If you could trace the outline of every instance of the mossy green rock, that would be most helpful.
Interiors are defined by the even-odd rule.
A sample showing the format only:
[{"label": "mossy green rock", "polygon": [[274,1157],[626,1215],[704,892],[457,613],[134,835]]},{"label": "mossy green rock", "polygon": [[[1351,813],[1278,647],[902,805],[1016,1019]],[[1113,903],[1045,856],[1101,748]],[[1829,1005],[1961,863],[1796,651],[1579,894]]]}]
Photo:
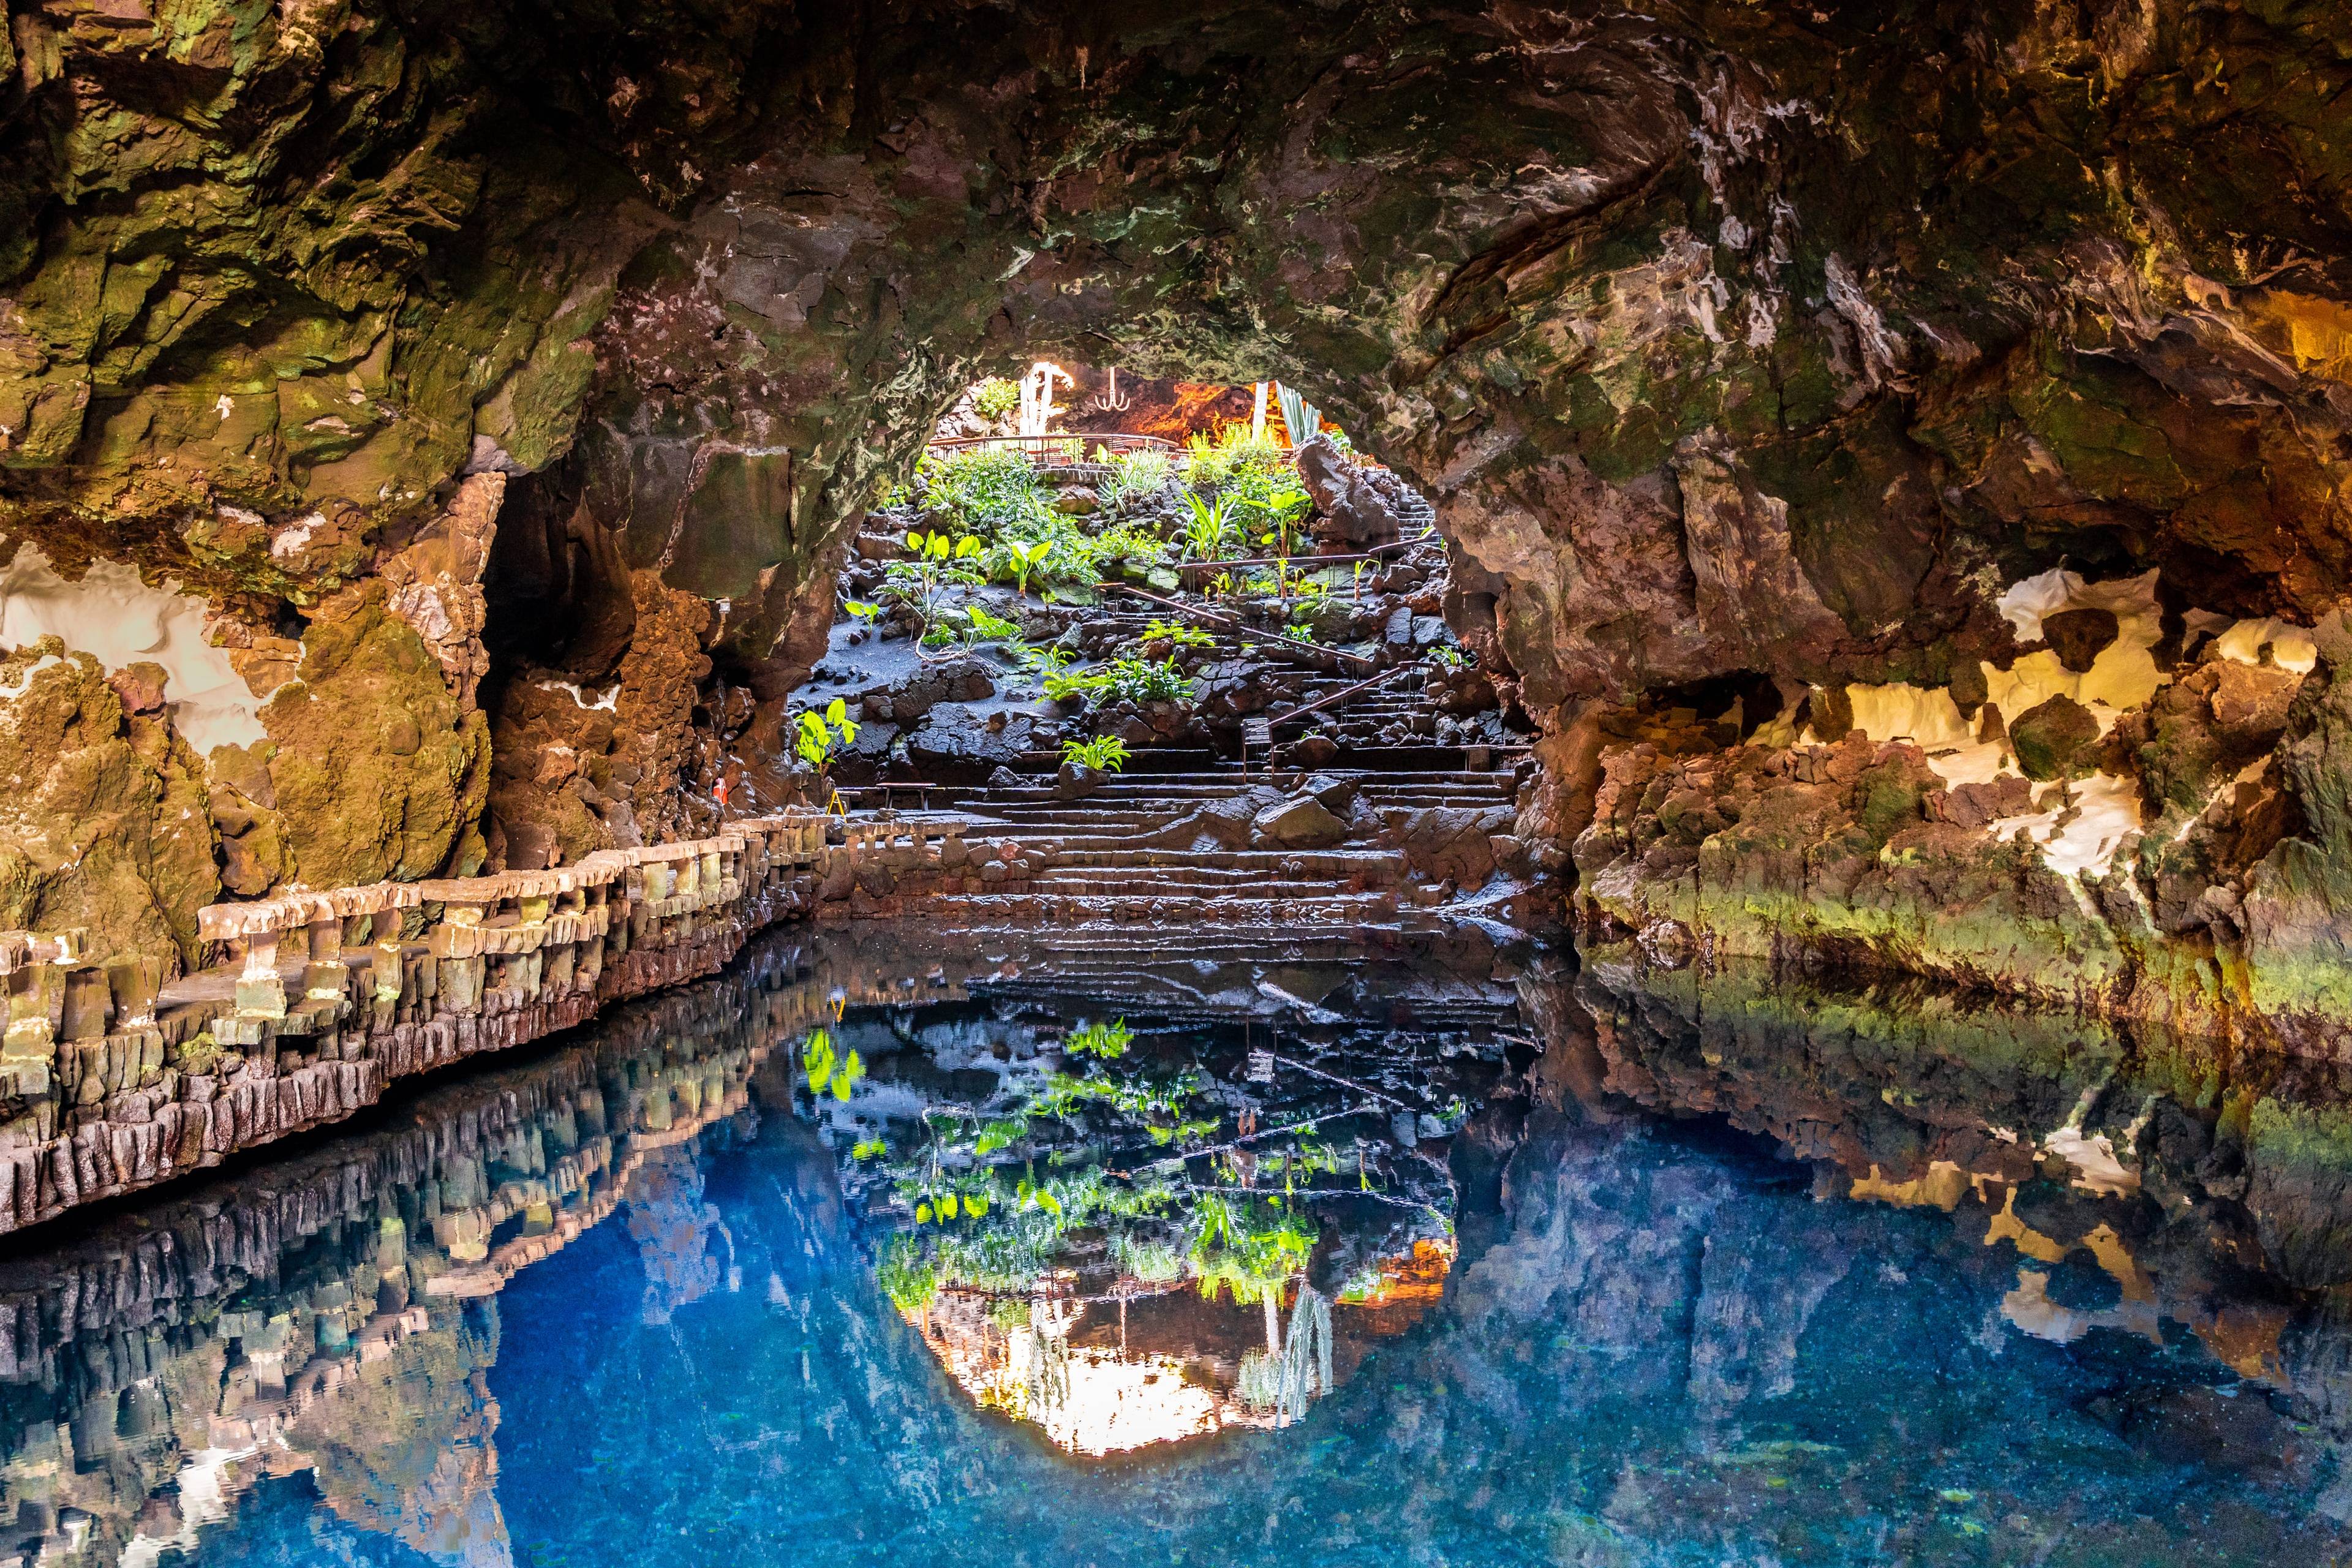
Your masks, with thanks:
[{"label": "mossy green rock", "polygon": [[2086,708],[2063,695],[2054,696],[2019,715],[2008,724],[2008,735],[2021,769],[2028,778],[2040,781],[2074,779],[2092,770],[2100,732],[2097,720]]}]

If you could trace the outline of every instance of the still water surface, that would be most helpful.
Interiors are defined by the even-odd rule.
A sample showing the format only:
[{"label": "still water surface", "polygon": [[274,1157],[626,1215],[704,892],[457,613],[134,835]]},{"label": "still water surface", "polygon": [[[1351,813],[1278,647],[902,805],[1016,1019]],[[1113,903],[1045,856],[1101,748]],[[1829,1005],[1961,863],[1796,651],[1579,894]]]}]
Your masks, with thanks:
[{"label": "still water surface", "polygon": [[2326,1075],[1927,1000],[1508,959],[1473,941],[1402,959],[1241,946],[1202,954],[897,946],[878,933],[765,946],[728,979],[631,1009],[553,1051],[431,1088],[347,1134],[0,1262],[1,1501],[27,1563],[727,1564],[2318,1563],[2347,1560],[2352,1323],[2334,1286],[2352,1274],[2339,1089]]}]

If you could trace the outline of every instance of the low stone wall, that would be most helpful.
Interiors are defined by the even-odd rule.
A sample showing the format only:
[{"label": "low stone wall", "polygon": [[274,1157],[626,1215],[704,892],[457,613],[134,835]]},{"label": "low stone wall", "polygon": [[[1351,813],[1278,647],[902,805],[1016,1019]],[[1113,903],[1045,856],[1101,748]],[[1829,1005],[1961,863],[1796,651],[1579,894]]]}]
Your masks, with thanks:
[{"label": "low stone wall", "polygon": [[812,913],[844,888],[873,884],[895,910],[898,886],[929,886],[937,864],[964,848],[913,825],[798,812],[741,822],[714,838],[595,854],[560,869],[289,894],[203,910],[201,932],[226,962],[166,985],[156,960],[86,963],[80,933],[0,933],[0,984],[5,986],[9,1023],[0,1054],[0,1234],[39,1223],[87,1203],[142,1189],[307,1129],[337,1121],[376,1101],[393,1080],[582,1025],[613,1003],[719,971],[761,927]]}]

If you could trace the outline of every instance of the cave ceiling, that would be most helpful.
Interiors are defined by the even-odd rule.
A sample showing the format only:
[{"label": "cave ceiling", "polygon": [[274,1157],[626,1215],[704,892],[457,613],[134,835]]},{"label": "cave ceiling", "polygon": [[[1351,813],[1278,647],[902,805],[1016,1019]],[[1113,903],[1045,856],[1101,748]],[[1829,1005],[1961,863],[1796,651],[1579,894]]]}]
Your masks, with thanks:
[{"label": "cave ceiling", "polygon": [[2000,636],[1981,588],[2031,566],[2153,564],[2221,611],[2316,616],[2347,582],[2350,300],[2352,16],[2333,4],[1570,5],[409,5],[16,2],[0,59],[0,518],[66,565],[122,554],[257,617],[303,609],[370,572],[472,469],[530,476],[547,510],[614,534],[623,559],[714,604],[722,658],[790,664],[845,529],[974,374],[1043,352],[1206,379],[1294,381],[1431,491],[1462,562],[1456,618],[1512,660],[1537,708],[1741,669],[1941,680]]}]

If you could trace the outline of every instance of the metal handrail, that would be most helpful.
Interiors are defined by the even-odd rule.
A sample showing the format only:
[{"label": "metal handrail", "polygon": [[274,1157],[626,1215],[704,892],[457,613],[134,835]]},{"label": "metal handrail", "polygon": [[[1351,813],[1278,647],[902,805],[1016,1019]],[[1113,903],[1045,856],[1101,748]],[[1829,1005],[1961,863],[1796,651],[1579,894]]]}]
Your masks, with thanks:
[{"label": "metal handrail", "polygon": [[1165,438],[1134,434],[1086,435],[1082,434],[1054,434],[1043,436],[998,436],[952,438],[928,442],[928,451],[956,451],[986,448],[1007,448],[1023,451],[1034,461],[1042,458],[1067,458],[1075,462],[1086,462],[1091,451],[1098,447],[1112,455],[1155,450],[1174,453],[1178,445]]}]

